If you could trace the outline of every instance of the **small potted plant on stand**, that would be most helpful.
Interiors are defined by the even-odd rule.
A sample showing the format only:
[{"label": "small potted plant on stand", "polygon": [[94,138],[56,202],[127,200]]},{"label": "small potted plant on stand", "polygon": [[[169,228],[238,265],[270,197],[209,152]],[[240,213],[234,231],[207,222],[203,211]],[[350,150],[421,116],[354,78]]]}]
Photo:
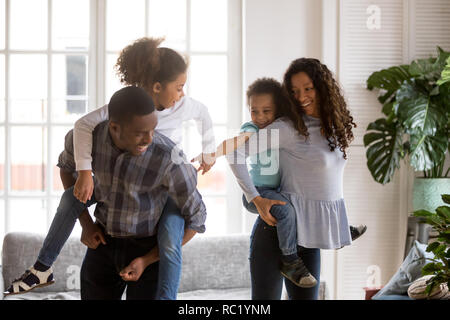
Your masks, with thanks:
[{"label": "small potted plant on stand", "polygon": [[[430,212],[426,210],[419,210],[414,212],[414,215],[418,217],[424,217],[426,222],[438,233],[436,241],[429,244],[426,250],[428,252],[433,252],[434,258],[422,268],[422,275],[430,275],[430,279],[426,280],[426,287],[423,293],[419,293],[419,295],[429,298],[438,287],[442,284],[446,284],[448,289],[450,286],[450,214],[450,206],[446,205],[444,206],[439,206],[436,210],[436,212]],[[443,194],[442,199],[446,204],[450,204],[450,194]]]}]

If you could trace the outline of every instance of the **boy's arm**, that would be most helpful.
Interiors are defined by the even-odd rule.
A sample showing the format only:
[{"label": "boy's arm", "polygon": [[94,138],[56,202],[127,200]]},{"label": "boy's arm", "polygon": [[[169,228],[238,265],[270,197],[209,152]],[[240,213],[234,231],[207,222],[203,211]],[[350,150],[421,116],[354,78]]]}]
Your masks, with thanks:
[{"label": "boy's arm", "polygon": [[[241,132],[238,136],[225,140],[217,147],[215,152],[208,154],[200,154],[192,159],[191,162],[199,161],[199,163],[206,162],[213,162],[219,157],[229,154],[233,152],[238,148],[247,142],[250,137],[255,133],[253,132]],[[198,170],[202,169],[200,167]]]},{"label": "boy's arm", "polygon": [[218,146],[216,150],[215,155],[216,158],[233,152],[238,148],[247,142],[249,139],[255,132],[243,132],[238,135],[238,136],[225,140]]}]

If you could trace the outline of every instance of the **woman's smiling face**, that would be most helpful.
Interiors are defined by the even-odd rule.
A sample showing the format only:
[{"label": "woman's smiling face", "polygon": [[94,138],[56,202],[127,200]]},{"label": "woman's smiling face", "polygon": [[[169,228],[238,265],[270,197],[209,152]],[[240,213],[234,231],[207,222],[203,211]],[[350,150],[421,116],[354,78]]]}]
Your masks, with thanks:
[{"label": "woman's smiling face", "polygon": [[299,103],[305,114],[311,116],[316,117],[320,117],[319,110],[319,97],[315,88],[312,79],[304,72],[300,72],[291,76],[292,94]]}]

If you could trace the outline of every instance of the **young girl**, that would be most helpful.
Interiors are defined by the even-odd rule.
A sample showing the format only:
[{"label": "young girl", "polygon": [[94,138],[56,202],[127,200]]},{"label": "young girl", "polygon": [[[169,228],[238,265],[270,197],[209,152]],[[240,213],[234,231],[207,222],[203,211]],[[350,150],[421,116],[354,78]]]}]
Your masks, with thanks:
[{"label": "young girl", "polygon": [[[198,101],[184,96],[183,87],[186,81],[187,62],[181,55],[169,48],[159,47],[163,39],[142,38],[123,49],[117,61],[116,67],[121,81],[124,85],[134,85],[145,89],[154,101],[157,111],[158,123],[156,130],[172,139],[178,146],[181,142],[183,121],[193,119],[197,120],[198,128],[202,135],[202,144],[204,152],[212,152],[215,144],[211,118],[206,107]],[[60,203],[73,203],[69,214],[65,208],[69,206],[60,205],[38,256],[37,262],[9,287],[5,294],[16,294],[26,292],[36,287],[48,285],[54,282],[52,266],[73,228],[78,217],[83,228],[82,242],[92,249],[105,242],[103,234],[97,226],[93,223],[87,210],[80,212],[95,201],[92,196],[93,186],[91,167],[92,131],[98,123],[108,119],[108,110],[106,105],[85,116],[76,122],[74,130],[74,156],[78,175],[73,191],[68,184]],[[163,210],[158,226],[158,247],[152,250],[146,255],[134,260],[119,273],[125,281],[137,281],[144,270],[150,264],[160,260],[157,299],[176,299],[181,273],[181,247],[195,235],[195,231],[184,228],[184,220],[174,202],[169,198]],[[202,168],[206,173],[213,163],[202,163]],[[80,202],[73,199],[74,195]],[[182,240],[179,234],[184,235]]]}]

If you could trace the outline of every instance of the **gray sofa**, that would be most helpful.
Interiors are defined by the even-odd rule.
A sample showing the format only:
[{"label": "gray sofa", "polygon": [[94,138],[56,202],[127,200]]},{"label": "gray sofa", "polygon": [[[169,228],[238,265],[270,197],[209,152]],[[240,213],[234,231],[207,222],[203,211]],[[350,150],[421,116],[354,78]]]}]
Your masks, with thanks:
[{"label": "gray sofa", "polygon": [[[251,296],[248,254],[249,250],[249,235],[243,234],[221,236],[196,236],[183,247],[183,262],[181,283],[179,290],[178,299],[183,300],[249,300]],[[54,274],[56,282],[52,285],[41,288],[37,288],[25,294],[7,296],[4,300],[76,300],[80,299],[80,283],[79,274],[82,261],[86,248],[77,237],[70,237],[54,265]],[[9,285],[13,279],[18,277],[27,268],[33,264],[44,239],[44,235],[31,233],[14,232],[6,235],[3,242],[2,259],[2,277],[0,277],[0,289],[4,292],[4,287]],[[324,299],[328,296],[325,283],[321,281],[320,288],[320,299]],[[283,298],[287,297],[284,291]]]}]

